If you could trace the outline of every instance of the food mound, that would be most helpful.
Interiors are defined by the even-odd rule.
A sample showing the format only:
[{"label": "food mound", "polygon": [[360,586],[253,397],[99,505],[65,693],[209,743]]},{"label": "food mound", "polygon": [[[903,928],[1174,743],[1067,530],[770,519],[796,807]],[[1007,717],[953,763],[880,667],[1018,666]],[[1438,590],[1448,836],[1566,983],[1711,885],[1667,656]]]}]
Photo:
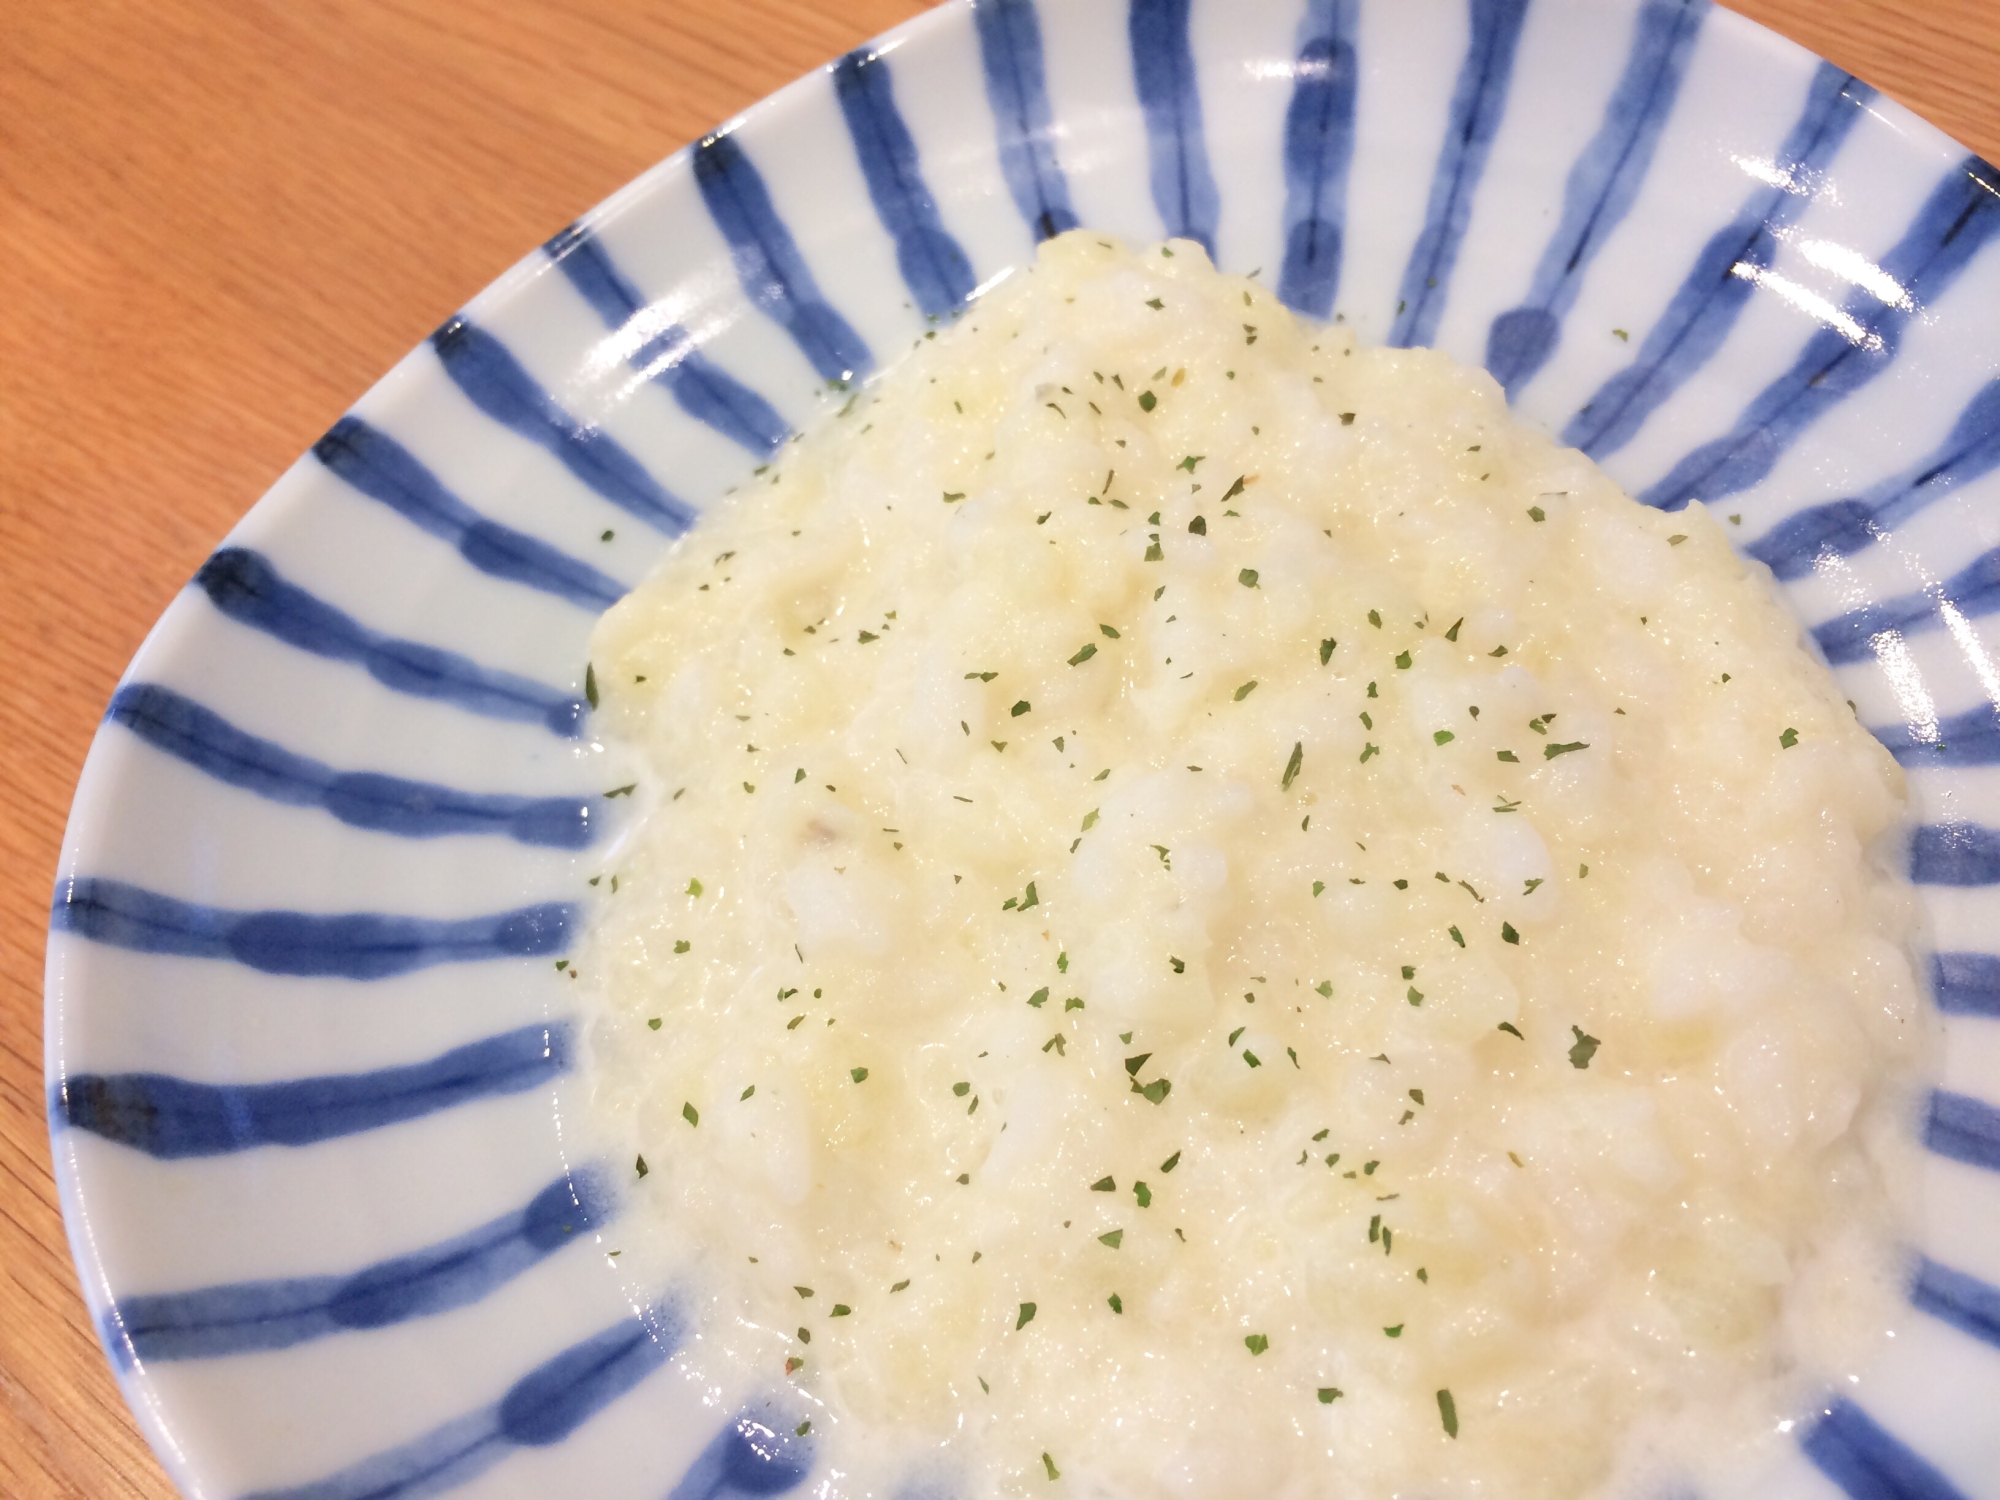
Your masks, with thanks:
[{"label": "food mound", "polygon": [[1884,1329],[1896,1272],[1889,1188],[1919,1029],[1908,887],[1872,854],[1903,817],[1903,784],[1720,520],[1634,504],[1580,455],[1513,421],[1493,381],[1434,352],[1362,349],[1345,329],[1303,325],[1254,279],[1220,274],[1187,242],[1134,251],[1079,230],[941,329],[705,518],[593,638],[600,731],[633,784],[634,825],[605,865],[582,972],[596,1000],[591,1118],[633,1172],[620,1266],[689,1300],[703,1335],[691,1357],[715,1391],[784,1391],[830,1456],[829,1494],[959,1493],[1166,1496],[1585,1495],[1743,1462]]}]

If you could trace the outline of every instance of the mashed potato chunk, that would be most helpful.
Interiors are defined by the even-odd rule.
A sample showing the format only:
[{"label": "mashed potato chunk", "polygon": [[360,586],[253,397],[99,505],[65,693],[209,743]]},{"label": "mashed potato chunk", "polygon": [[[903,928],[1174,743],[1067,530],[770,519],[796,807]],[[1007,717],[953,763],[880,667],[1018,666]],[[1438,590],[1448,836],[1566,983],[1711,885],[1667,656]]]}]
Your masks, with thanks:
[{"label": "mashed potato chunk", "polygon": [[828,1493],[1080,1494],[1135,1497],[1564,1496],[1619,1491],[1741,1452],[1881,1336],[1895,1267],[1888,1171],[1918,1029],[1908,889],[1875,857],[1904,814],[1902,781],[1717,518],[1642,509],[1578,455],[1513,421],[1494,382],[1431,351],[1363,350],[1345,330],[1300,324],[1254,279],[1221,275],[1187,242],[1135,251],[1077,231],[915,350],[713,513],[601,624],[592,646],[601,733],[633,769],[635,824],[608,864],[583,975],[596,996],[594,1118],[624,1159],[644,1158],[622,1265],[690,1289],[716,1385],[790,1387],[832,1456]]}]

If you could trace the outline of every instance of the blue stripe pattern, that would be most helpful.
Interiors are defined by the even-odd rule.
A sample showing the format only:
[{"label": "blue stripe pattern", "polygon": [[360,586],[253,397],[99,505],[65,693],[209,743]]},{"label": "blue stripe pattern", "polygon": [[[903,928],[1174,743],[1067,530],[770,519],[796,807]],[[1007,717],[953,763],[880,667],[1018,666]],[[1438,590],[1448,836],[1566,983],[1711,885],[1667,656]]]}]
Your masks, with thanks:
[{"label": "blue stripe pattern", "polygon": [[1916,884],[1964,888],[2000,884],[2000,831],[1969,823],[1920,825],[1913,834],[1910,866],[1912,879]]},{"label": "blue stripe pattern", "polygon": [[[794,1489],[810,1475],[814,1459],[815,1437],[797,1432],[797,1424],[768,1407],[744,1412],[719,1432],[668,1495],[666,1500],[728,1500],[732,1497],[774,1495]],[[911,1500],[907,1492],[898,1492],[902,1500]]]},{"label": "blue stripe pattern", "polygon": [[1929,1149],[1947,1158],[1990,1170],[2000,1171],[2000,1109],[1975,1097],[1934,1089],[1924,1127],[1924,1142]]},{"label": "blue stripe pattern", "polygon": [[313,454],[328,470],[361,493],[384,504],[421,529],[450,543],[470,565],[482,573],[543,591],[593,611],[602,611],[626,592],[616,580],[526,534],[481,517],[394,439],[357,417],[343,417],[313,445]]},{"label": "blue stripe pattern", "polygon": [[1403,275],[1396,318],[1386,341],[1390,347],[1429,347],[1434,341],[1480,182],[1504,111],[1528,0],[1470,0],[1470,42],[1453,93],[1443,150],[1433,176],[1424,224]]},{"label": "blue stripe pattern", "polygon": [[1549,361],[1559,341],[1562,321],[1578,296],[1586,269],[1636,200],[1664,126],[1676,100],[1709,0],[1647,0],[1638,15],[1634,45],[1597,131],[1575,163],[1566,182],[1562,218],[1537,267],[1526,302],[1497,316],[1489,330],[1484,364],[1512,398]]},{"label": "blue stripe pattern", "polygon": [[457,920],[438,920],[383,914],[320,915],[286,911],[238,911],[185,902],[110,878],[76,877],[59,885],[51,916],[51,929],[126,950],[231,961],[271,974],[377,980],[440,964],[557,954],[565,950],[576,911],[569,903],[543,903],[489,916]]},{"label": "blue stripe pattern", "polygon": [[214,1358],[287,1348],[341,1332],[379,1328],[472,1305],[615,1215],[617,1204],[607,1175],[600,1169],[587,1169],[555,1179],[522,1208],[445,1242],[347,1274],[260,1281],[120,1298],[101,1321],[106,1343],[122,1366],[129,1368],[141,1362]]},{"label": "blue stripe pattern", "polygon": [[1297,312],[1323,319],[1331,316],[1341,274],[1347,185],[1354,149],[1359,63],[1356,48],[1358,0],[1311,0],[1294,69],[1294,86],[1284,125],[1283,167],[1286,186],[1284,221],[1285,248],[1278,289],[1280,300]]},{"label": "blue stripe pattern", "polygon": [[287,805],[317,807],[352,826],[408,838],[427,838],[458,834],[502,835],[528,845],[573,849],[587,847],[592,836],[590,803],[579,797],[547,798],[469,793],[445,786],[372,773],[343,772],[244,732],[199,703],[164,686],[134,682],[116,692],[106,716],[157,749],[222,782]]},{"label": "blue stripe pattern", "polygon": [[[657,1308],[623,1321],[553,1357],[513,1384],[496,1404],[453,1421],[417,1439],[318,1481],[285,1489],[259,1491],[243,1500],[420,1500],[467,1484],[520,1447],[553,1447],[664,1365],[686,1338],[686,1324],[677,1314]],[[580,1474],[573,1485],[558,1484],[559,1494],[587,1494],[588,1485]]]},{"label": "blue stripe pattern", "polygon": [[1932,961],[1931,989],[1939,1011],[1948,1014],[1975,1015],[2000,1018],[2000,955],[1980,952],[1950,952],[1935,954]]},{"label": "blue stripe pattern", "polygon": [[1899,763],[1912,768],[1974,767],[2000,764],[2000,711],[1991,704],[1982,704],[1971,710],[1938,722],[1935,740],[1919,740],[1914,725],[1871,730],[1890,750]]},{"label": "blue stripe pattern", "polygon": [[1836,1397],[1820,1420],[1800,1439],[1806,1456],[1853,1500],[1965,1500],[1961,1493],[1934,1466],[1884,1429],[1851,1401]]},{"label": "blue stripe pattern", "polygon": [[1814,628],[1812,634],[1831,664],[1842,665],[1866,659],[1873,650],[1874,638],[1884,633],[1915,634],[1938,628],[1943,624],[1942,609],[1948,604],[1964,617],[1975,618],[2000,610],[2000,547],[1981,554],[1960,571],[1932,588],[1881,600],[1849,612]]},{"label": "blue stripe pattern", "polygon": [[423,1062],[351,1074],[317,1076],[264,1084],[209,1084],[157,1073],[74,1074],[59,1083],[51,1111],[54,1121],[165,1160],[223,1155],[270,1145],[297,1147],[382,1128],[489,1098],[511,1095],[546,1086],[570,1069],[574,1047],[568,1024],[535,1024],[459,1047]]},{"label": "blue stripe pattern", "polygon": [[2000,173],[1976,156],[1959,162],[1936,187],[1901,240],[1883,256],[1878,269],[1904,291],[1901,299],[1885,304],[1872,293],[1856,293],[1843,309],[1861,331],[1860,342],[1838,328],[1821,328],[1812,335],[1795,363],[1754,398],[1730,433],[1690,453],[1663,479],[1638,497],[1647,504],[1674,511],[1697,499],[1714,502],[1761,482],[1806,428],[1849,395],[1869,383],[1893,362],[1906,327],[1947,292],[1969,262],[2000,230]]},{"label": "blue stripe pattern", "polygon": [[1821,558],[1847,556],[1872,544],[1899,523],[1967,483],[1971,483],[2000,467],[2000,379],[1985,385],[1962,412],[1941,446],[1916,466],[1879,484],[1859,496],[1808,507],[1793,514],[1743,550],[1765,562],[1779,579],[1788,581],[1806,575]]},{"label": "blue stripe pattern", "polygon": [[994,118],[1002,174],[1013,200],[1039,241],[1078,227],[1080,222],[1072,206],[1066,178],[1055,151],[1053,113],[1047,89],[1041,31],[1033,0],[971,0],[990,110]]},{"label": "blue stripe pattern", "polygon": [[1213,259],[1221,202],[1207,152],[1190,32],[1191,0],[1130,0],[1128,31],[1136,89],[1146,122],[1152,195],[1170,238],[1195,240]]},{"label": "blue stripe pattern", "polygon": [[[620,1208],[613,1173],[595,1166],[556,1178],[517,1209],[432,1245],[337,1274],[238,1282],[119,1298],[103,1315],[104,1338],[124,1368],[279,1350],[473,1307],[609,1220]],[[167,1161],[327,1142],[549,1087],[577,1064],[579,1031],[561,1020],[526,1025],[399,1066],[258,1083],[206,1082],[159,1073],[73,1073],[47,1099],[52,1123]],[[226,960],[269,974],[374,981],[436,965],[564,954],[579,910],[555,901],[459,920],[212,908],[108,878],[78,877],[58,887],[51,929],[139,953]],[[1689,454],[1642,499],[1669,509],[1754,486],[1813,422],[1892,363],[1909,320],[1927,313],[2000,226],[2000,175],[1971,157],[1941,184],[1879,269],[1909,294],[1892,304],[1857,291],[1843,310],[1849,333],[1823,327],[1723,438]],[[251,734],[173,688],[138,681],[121,687],[105,716],[149,746],[232,788],[397,838],[479,835],[559,850],[587,848],[602,817],[592,798],[501,796],[332,766]],[[1823,63],[1774,161],[1784,184],[1755,191],[1703,248],[1634,359],[1571,418],[1563,439],[1597,458],[1617,451],[1716,356],[1874,91]],[[1522,302],[1492,320],[1485,361],[1512,400],[1553,359],[1593,261],[1636,202],[1689,66],[1711,0],[1639,0],[1632,46],[1604,116],[1566,178],[1561,216]],[[480,1408],[321,1479],[244,1500],[419,1500],[467,1485],[522,1448],[557,1446],[671,1360],[691,1330],[680,1310],[662,1302],[548,1358]],[[285,579],[256,551],[223,548],[194,581],[225,616],[317,657],[359,665],[384,687],[575,738],[587,717],[576,695],[371,629]],[[1341,290],[1349,179],[1357,143],[1359,0],[1305,0],[1283,136],[1282,301],[1306,316],[1330,318]],[[1529,0],[1468,0],[1470,36],[1388,342],[1406,348],[1435,340],[1506,105]],[[326,471],[455,550],[470,568],[597,613],[621,598],[625,585],[576,556],[482,515],[384,430],[350,414],[313,445]],[[826,296],[739,134],[701,140],[688,166],[750,303],[782,327],[820,378],[843,387],[875,370],[873,350]],[[861,49],[832,64],[829,78],[866,187],[912,301],[933,322],[954,315],[977,289],[971,256],[946,227],[884,56]],[[591,492],[672,538],[697,514],[614,437],[571,414],[496,335],[460,314],[431,335],[442,371],[484,416],[549,453]],[[772,402],[707,358],[686,326],[642,324],[650,305],[591,230],[572,223],[542,248],[607,328],[645,340],[626,358],[692,418],[762,459],[793,435]],[[1188,0],[1127,0],[1127,44],[1146,131],[1150,193],[1167,233],[1215,250],[1222,203],[1205,136]],[[1747,548],[1786,580],[1871,545],[1921,509],[2000,468],[2000,379],[1974,397],[1935,452],[1863,492],[1797,512]],[[1035,0],[969,0],[1007,191],[1039,240],[1078,226],[1058,148]],[[715,1432],[666,1500],[784,1494],[808,1481],[820,1439],[771,1401],[744,1409]],[[1959,1500],[1946,1475],[1851,1401],[1835,1397],[1799,1441],[1816,1467],[1855,1500]],[[1936,629],[1947,603],[1972,617],[2000,611],[2000,547],[1935,587],[1866,605],[1813,631],[1830,662],[1862,661],[1882,633]],[[1916,829],[1908,868],[1919,885],[2000,887],[2000,829],[1955,822]],[[1912,1306],[2000,1349],[2000,1287],[1924,1258],[1909,1289]],[[2000,1172],[2000,1106],[1941,1089],[1930,1094],[1922,1135],[1930,1151]],[[1878,730],[1906,766],[2000,765],[2000,709],[1984,704],[1940,723],[1935,744]],[[1932,985],[1943,1013],[2000,1019],[2000,953],[1935,954]],[[584,1492],[588,1475],[558,1466],[556,1490]]]},{"label": "blue stripe pattern", "polygon": [[1566,425],[1562,441],[1599,460],[1630,442],[1654,411],[1711,358],[1727,337],[1755,288],[1754,272],[1770,269],[1781,235],[1810,205],[1816,184],[1877,92],[1831,64],[1820,63],[1809,86],[1805,108],[1780,147],[1773,166],[1780,182],[1753,193],[1733,221],[1708,240],[1658,323],[1649,331],[1632,365],[1606,382]]},{"label": "blue stripe pattern", "polygon": [[1924,1257],[1912,1286],[1910,1297],[1914,1306],[1989,1344],[2000,1348],[2000,1288]]},{"label": "blue stripe pattern", "polygon": [[825,300],[791,232],[778,215],[764,180],[733,134],[705,138],[692,152],[692,172],[712,220],[729,244],[739,279],[751,303],[785,329],[818,374],[829,383],[842,384],[865,377],[874,367],[873,356],[857,331]]},{"label": "blue stripe pattern", "polygon": [[645,467],[605,431],[582,424],[562,408],[497,337],[458,314],[432,333],[430,342],[450,380],[489,418],[550,453],[578,480],[602,498],[669,537],[682,533],[695,517],[693,507],[666,491]]},{"label": "blue stripe pattern", "polygon": [[[791,434],[787,422],[766,399],[706,357],[683,326],[668,325],[641,344],[627,359],[630,365],[666,388],[685,413],[760,457],[767,457]],[[610,329],[621,330],[644,310],[643,298],[613,262],[598,237],[580,223],[572,223],[543,245],[543,251]]]},{"label": "blue stripe pattern", "polygon": [[962,246],[945,228],[934,198],[923,179],[918,148],[896,105],[890,66],[884,57],[861,50],[847,54],[832,66],[832,83],[877,216],[895,243],[899,270],[920,311],[933,320],[946,317],[968,302],[976,284],[971,263]]},{"label": "blue stripe pattern", "polygon": [[489,669],[455,653],[377,632],[282,577],[266,557],[250,549],[226,547],[211,555],[192,580],[220,612],[232,620],[312,655],[359,665],[380,684],[399,693],[444,702],[465,711],[499,720],[536,723],[567,739],[580,735],[588,709],[583,700],[515,674]]}]

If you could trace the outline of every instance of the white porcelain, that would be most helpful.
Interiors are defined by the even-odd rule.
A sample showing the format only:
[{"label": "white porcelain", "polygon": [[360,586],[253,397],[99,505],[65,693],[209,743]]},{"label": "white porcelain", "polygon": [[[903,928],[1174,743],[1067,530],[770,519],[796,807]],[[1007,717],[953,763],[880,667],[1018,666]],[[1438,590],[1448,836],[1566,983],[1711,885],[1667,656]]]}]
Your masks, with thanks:
[{"label": "white porcelain", "polygon": [[2000,1496],[2000,637],[2000,399],[2000,177],[1929,126],[1790,44],[1698,0],[957,0],[795,85],[653,170],[516,267],[395,368],[240,524],[137,655],[83,771],[63,854],[48,955],[47,1054],[55,1163],[85,1293],[146,1435],[189,1496],[712,1496],[803,1487],[821,1460],[786,1391],[712,1392],[670,1355],[694,1336],[669,1287],[626,1286],[611,1261],[629,1168],[576,1159],[564,1141],[561,1086],[575,1010],[560,957],[617,812],[583,704],[584,645],[597,610],[644,574],[691,515],[764,461],[768,439],[810,423],[974,289],[1029,258],[1043,229],[1077,221],[1141,241],[1184,232],[1371,340],[1428,341],[1503,373],[1526,419],[1588,441],[1635,365],[1667,371],[1644,419],[1592,451],[1635,494],[1683,502],[1689,457],[1753,419],[1691,487],[1780,570],[1862,716],[1909,765],[1921,820],[1911,855],[1937,949],[1942,1050],[1929,1112],[1913,1303],[1892,1357],[1837,1398],[1759,1495]]}]

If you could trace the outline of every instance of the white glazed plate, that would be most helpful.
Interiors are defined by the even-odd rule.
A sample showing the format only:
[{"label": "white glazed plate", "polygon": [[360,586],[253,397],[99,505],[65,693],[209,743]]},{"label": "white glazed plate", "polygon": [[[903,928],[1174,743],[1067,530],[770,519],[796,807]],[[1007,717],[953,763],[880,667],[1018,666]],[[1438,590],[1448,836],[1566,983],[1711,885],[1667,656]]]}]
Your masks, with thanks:
[{"label": "white glazed plate", "polygon": [[1919,812],[1910,858],[1929,924],[1942,1050],[1921,1121],[1924,1173],[1908,1315],[1887,1358],[1827,1403],[1759,1495],[2000,1498],[2000,548],[2000,174],[1859,81],[1700,0],[957,0],[793,86],[652,171],[518,265],[403,361],[276,484],[167,611],[120,686],[81,776],[51,915],[46,1026],[50,1118],[64,1207],[87,1298],[141,1425],[182,1490],[203,1497],[696,1497],[779,1493],[826,1477],[784,1391],[710,1391],[675,1357],[700,1337],[667,1287],[631,1287],[610,1269],[626,1175],[566,1148],[561,1087],[581,1052],[564,955],[613,816],[582,680],[590,626],[723,491],[1055,231],[1082,223],[1138,242],[1184,235],[1371,342],[1434,344],[1499,375],[1523,416],[1582,448],[1648,504],[1709,503],[1775,573],[1861,714],[1909,769]]}]

